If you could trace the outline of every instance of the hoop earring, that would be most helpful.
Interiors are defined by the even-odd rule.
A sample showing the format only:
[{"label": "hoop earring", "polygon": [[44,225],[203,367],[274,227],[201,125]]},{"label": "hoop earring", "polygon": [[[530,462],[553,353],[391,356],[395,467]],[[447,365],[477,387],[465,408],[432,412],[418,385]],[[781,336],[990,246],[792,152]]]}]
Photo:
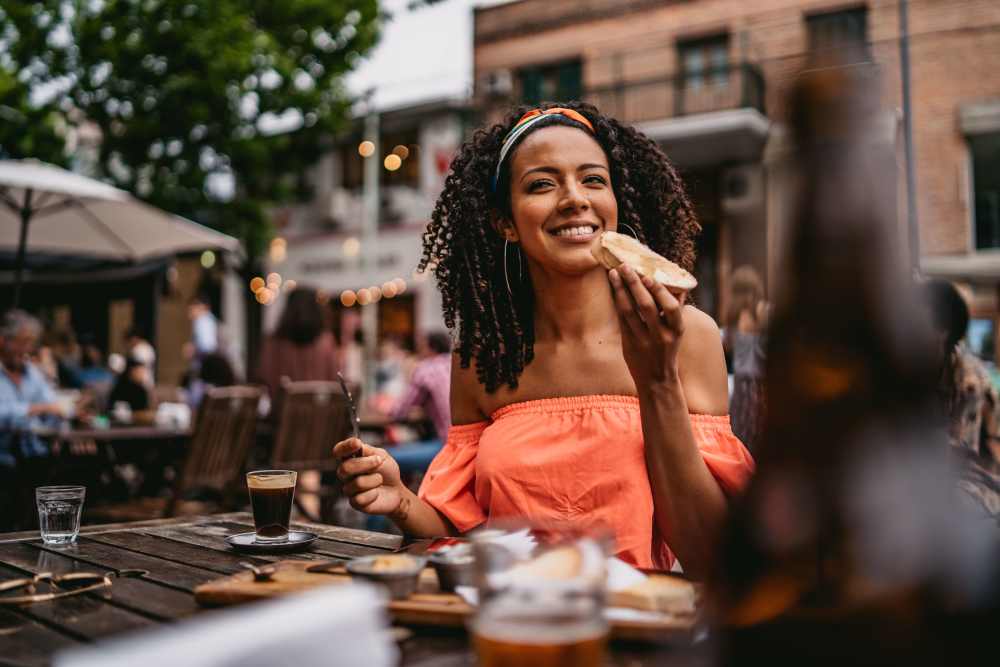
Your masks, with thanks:
[{"label": "hoop earring", "polygon": [[627,224],[623,222],[619,222],[618,225],[625,228],[635,239],[641,243],[641,240],[633,228]]},{"label": "hoop earring", "polygon": [[[504,244],[503,260],[505,281],[508,292],[513,301],[513,294],[509,278],[507,256],[510,243],[506,238]],[[517,255],[518,259],[518,278],[519,284],[523,279],[523,268],[522,264],[521,253],[518,251]]]}]

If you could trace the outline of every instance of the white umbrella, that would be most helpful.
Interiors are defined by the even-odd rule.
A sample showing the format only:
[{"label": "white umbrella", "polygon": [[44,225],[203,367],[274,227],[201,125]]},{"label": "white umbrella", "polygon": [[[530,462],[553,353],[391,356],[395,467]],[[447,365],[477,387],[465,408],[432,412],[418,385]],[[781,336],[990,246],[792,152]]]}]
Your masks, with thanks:
[{"label": "white umbrella", "polygon": [[14,306],[18,306],[26,248],[29,244],[34,252],[134,262],[184,252],[212,249],[240,252],[239,240],[144,203],[125,191],[52,165],[32,160],[0,160],[0,250],[16,250]]}]

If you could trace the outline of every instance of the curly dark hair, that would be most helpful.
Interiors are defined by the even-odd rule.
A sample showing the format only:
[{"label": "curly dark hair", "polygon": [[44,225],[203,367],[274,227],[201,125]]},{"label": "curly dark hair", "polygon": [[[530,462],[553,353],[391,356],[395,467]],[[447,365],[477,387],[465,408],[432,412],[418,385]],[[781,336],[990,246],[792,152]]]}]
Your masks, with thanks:
[{"label": "curly dark hair", "polygon": [[[520,375],[534,357],[534,297],[527,271],[520,280],[511,279],[512,295],[506,288],[504,240],[492,225],[498,216],[510,217],[509,165],[516,143],[503,163],[495,195],[491,185],[503,140],[519,118],[532,107],[523,106],[513,110],[502,123],[475,131],[454,160],[423,237],[423,254],[418,271],[433,270],[442,296],[445,323],[451,331],[458,327],[457,350],[463,369],[475,358],[478,379],[490,394],[504,384],[516,389]],[[695,262],[695,238],[701,230],[678,173],[656,143],[633,128],[600,113],[594,106],[583,102],[545,103],[537,108],[563,107],[577,110],[593,124],[595,138],[608,156],[613,190],[619,206],[619,222],[632,228],[644,244],[690,271]],[[517,143],[539,128],[555,124],[584,127],[562,115],[552,114],[533,125]]]}]

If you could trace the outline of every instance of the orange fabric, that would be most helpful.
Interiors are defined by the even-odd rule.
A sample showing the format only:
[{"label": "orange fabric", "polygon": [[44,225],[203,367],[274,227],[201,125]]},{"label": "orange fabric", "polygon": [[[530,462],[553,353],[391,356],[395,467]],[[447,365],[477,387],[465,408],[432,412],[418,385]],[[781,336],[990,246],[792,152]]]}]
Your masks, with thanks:
[{"label": "orange fabric", "polygon": [[[490,421],[451,427],[446,443],[429,468],[418,495],[445,515],[463,533],[491,519],[526,517],[542,522],[571,523],[582,528],[609,528],[615,533],[619,557],[639,567],[668,569],[675,559],[667,546],[669,535],[660,537],[654,527],[652,495],[646,469],[638,399],[630,396],[596,395],[545,399],[512,404],[494,412]],[[690,415],[694,436],[707,466],[728,496],[742,491],[754,469],[753,458],[731,430],[728,416]]]}]

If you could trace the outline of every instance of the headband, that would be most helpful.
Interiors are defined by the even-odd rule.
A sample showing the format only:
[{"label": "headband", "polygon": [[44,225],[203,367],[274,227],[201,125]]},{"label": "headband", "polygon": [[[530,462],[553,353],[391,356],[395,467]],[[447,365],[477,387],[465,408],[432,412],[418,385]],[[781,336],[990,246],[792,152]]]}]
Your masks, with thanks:
[{"label": "headband", "polygon": [[495,193],[499,179],[501,167],[513,145],[529,128],[548,115],[555,114],[564,116],[585,126],[593,134],[594,129],[590,121],[580,113],[572,109],[560,107],[553,107],[544,110],[534,109],[524,114],[517,122],[504,139],[502,144],[493,179],[492,188]]}]

